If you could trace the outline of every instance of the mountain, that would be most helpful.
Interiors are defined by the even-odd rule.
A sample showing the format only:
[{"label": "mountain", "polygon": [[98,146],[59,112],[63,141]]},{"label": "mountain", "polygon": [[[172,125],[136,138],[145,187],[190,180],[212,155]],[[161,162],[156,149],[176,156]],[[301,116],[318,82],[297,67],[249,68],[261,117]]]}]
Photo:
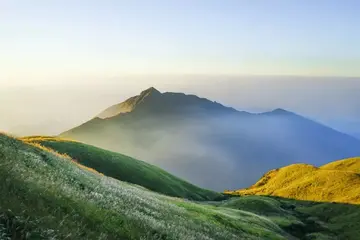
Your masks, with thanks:
[{"label": "mountain", "polygon": [[160,167],[199,186],[219,191],[229,188],[245,187],[249,186],[269,170],[295,163],[305,163],[319,166],[333,160],[351,157],[360,155],[360,141],[354,138],[292,112],[280,108],[269,112],[254,114],[243,111],[238,111],[207,99],[181,93],[160,92],[154,88],[150,88],[122,103],[110,107],[91,120],[60,135],[62,137],[74,139],[90,144],[138,158]]},{"label": "mountain", "polygon": [[171,196],[185,198],[200,201],[217,199],[222,197],[221,194],[203,189],[195,186],[183,180],[176,177],[161,169],[145,162],[117,153],[109,151],[78,142],[59,138],[42,136],[34,136],[21,138],[22,141],[32,144],[39,144],[61,154],[65,154],[85,166],[95,170],[107,176],[123,181],[140,185],[150,190]]},{"label": "mountain", "polygon": [[352,134],[355,135],[353,136],[360,140],[360,133],[356,133]]},{"label": "mountain", "polygon": [[360,204],[360,158],[350,158],[329,163],[318,168],[311,165],[303,164],[295,164],[268,172],[255,184],[249,188],[233,191],[226,191],[227,194],[236,195],[269,195],[304,200],[334,202]]}]

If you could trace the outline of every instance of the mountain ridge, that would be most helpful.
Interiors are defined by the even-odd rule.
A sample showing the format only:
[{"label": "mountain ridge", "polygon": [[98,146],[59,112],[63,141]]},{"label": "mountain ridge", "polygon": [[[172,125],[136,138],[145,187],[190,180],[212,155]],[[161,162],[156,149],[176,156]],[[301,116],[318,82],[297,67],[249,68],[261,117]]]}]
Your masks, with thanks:
[{"label": "mountain ridge", "polygon": [[[159,105],[164,107],[168,111],[171,109],[167,105],[176,104],[178,105],[175,107],[181,107],[189,109],[193,107],[207,108],[217,108],[221,109],[222,107],[228,110],[233,112],[238,111],[230,107],[226,107],[223,105],[205,98],[201,98],[195,95],[191,94],[188,95],[183,93],[173,92],[166,92],[162,93],[154,87],[151,87],[145,90],[144,90],[138,95],[129,98],[123,102],[114,105],[104,110],[104,111],[97,115],[98,118],[105,119],[115,117],[123,113],[127,113],[131,112],[135,110],[142,105],[146,105],[145,107],[153,108],[157,109],[152,105]],[[197,106],[193,106],[196,104]]]},{"label": "mountain ridge", "polygon": [[[161,93],[153,87],[132,98],[128,99],[131,111],[123,112],[104,119],[94,118],[79,126],[62,133],[60,137],[71,138],[106,149],[126,154],[158,166],[178,176],[205,188],[220,191],[227,187],[235,188],[240,181],[243,187],[249,186],[266,172],[274,168],[302,162],[319,166],[333,160],[360,155],[360,141],[351,136],[337,131],[319,123],[290,111],[279,108],[265,113],[251,113],[237,110],[198,96],[169,92]],[[218,176],[222,181],[215,181],[214,175]]]}]

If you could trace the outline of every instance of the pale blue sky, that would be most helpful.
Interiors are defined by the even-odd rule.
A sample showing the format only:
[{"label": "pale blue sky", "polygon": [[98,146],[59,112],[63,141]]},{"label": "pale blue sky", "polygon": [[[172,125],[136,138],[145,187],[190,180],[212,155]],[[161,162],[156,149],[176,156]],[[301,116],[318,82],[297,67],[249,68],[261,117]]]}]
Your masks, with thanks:
[{"label": "pale blue sky", "polygon": [[65,82],[72,79],[89,77],[101,79],[128,74],[161,74],[254,75],[360,76],[360,1],[352,0],[211,0],[127,0],[39,0],[35,1],[23,0],[0,0],[0,83],[15,83],[53,81]]}]

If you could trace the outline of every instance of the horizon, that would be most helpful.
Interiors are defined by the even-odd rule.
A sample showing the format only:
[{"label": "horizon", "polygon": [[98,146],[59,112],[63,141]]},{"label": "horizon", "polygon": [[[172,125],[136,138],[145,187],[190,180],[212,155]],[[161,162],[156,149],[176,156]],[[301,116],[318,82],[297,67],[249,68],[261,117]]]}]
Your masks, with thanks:
[{"label": "horizon", "polygon": [[[54,135],[80,124],[94,117],[110,106],[124,101],[130,97],[137,95],[142,91],[152,86],[162,92],[182,92],[186,94],[192,94],[218,102],[225,106],[232,107],[240,111],[257,112],[265,112],[278,108],[282,108],[322,123],[345,133],[358,136],[360,125],[358,120],[360,116],[360,108],[356,93],[360,91],[360,82],[355,78],[322,78],[318,81],[313,81],[313,78],[299,77],[288,78],[270,77],[232,77],[222,78],[196,75],[186,79],[179,77],[174,79],[154,77],[155,84],[149,85],[149,76],[143,81],[148,83],[141,87],[134,78],[118,79],[107,82],[91,84],[82,83],[59,85],[40,85],[35,88],[31,86],[13,86],[0,90],[0,98],[2,102],[11,103],[0,105],[0,111],[4,114],[0,121],[0,128],[5,131],[20,133],[27,132],[19,135],[30,135],[37,134]],[[25,103],[28,108],[23,108]]]},{"label": "horizon", "polygon": [[358,239],[360,235],[360,85],[360,0],[304,0],[300,1],[278,0],[40,0],[0,0],[0,239],[165,239],[169,240],[294,239]]},{"label": "horizon", "polygon": [[357,23],[360,19],[356,11],[360,6],[357,1],[310,1],[292,2],[280,0],[269,1],[190,1],[172,2],[161,0],[150,1],[140,0],[128,2],[111,0],[101,1],[40,1],[36,4],[23,0],[0,0],[0,64],[2,68],[0,74],[1,99],[5,103],[0,108],[4,116],[0,121],[0,129],[16,129],[18,125],[48,125],[52,130],[44,128],[44,133],[54,133],[81,123],[96,115],[108,106],[119,103],[153,85],[162,91],[183,92],[200,96],[242,110],[259,112],[279,108],[284,108],[319,121],[347,133],[360,132],[360,107],[355,94],[360,90],[360,51],[357,45],[360,39]]}]

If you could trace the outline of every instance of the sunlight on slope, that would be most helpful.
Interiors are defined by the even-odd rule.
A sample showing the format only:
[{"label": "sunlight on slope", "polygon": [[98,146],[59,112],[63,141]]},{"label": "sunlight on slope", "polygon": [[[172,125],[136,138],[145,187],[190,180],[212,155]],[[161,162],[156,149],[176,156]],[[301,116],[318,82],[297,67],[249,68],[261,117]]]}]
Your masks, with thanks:
[{"label": "sunlight on slope", "polygon": [[[101,175],[103,175],[103,174],[94,169],[81,164],[75,159],[71,158],[68,154],[64,153],[60,153],[52,149],[42,145],[42,144],[35,142],[31,142],[35,140],[35,138],[30,138],[29,139],[22,141],[27,144],[35,147],[44,151],[48,152],[57,156],[71,161],[77,165],[81,168],[94,173]],[[44,140],[51,139],[57,141],[67,141],[63,139],[47,138],[36,138],[38,140]]]},{"label": "sunlight on slope", "polygon": [[[235,211],[231,214],[224,213],[211,206],[203,205],[189,202],[182,199],[169,197],[149,191],[137,185],[127,183],[87,171],[62,156],[35,146],[24,143],[15,139],[0,135],[0,196],[8,196],[0,198],[0,217],[7,213],[6,219],[24,219],[28,222],[32,222],[33,228],[29,229],[19,223],[19,227],[13,229],[19,240],[24,233],[36,237],[36,234],[47,234],[45,239],[170,239],[208,240],[215,239],[289,239],[288,234],[267,218],[246,212]],[[11,228],[5,227],[6,233],[14,235]]]},{"label": "sunlight on slope", "polygon": [[80,142],[78,141],[73,139],[63,138],[48,136],[30,136],[26,137],[22,137],[19,139],[25,142],[31,142],[48,141],[65,142]]},{"label": "sunlight on slope", "polygon": [[41,136],[34,137],[28,137],[20,140],[32,143],[38,144],[52,150],[57,153],[65,154],[81,164],[102,173],[107,176],[123,181],[140,185],[154,191],[170,196],[187,198],[188,199],[201,201],[202,200],[212,200],[225,198],[223,194],[215,192],[198,187],[175,176],[155,166],[119,153],[108,151],[97,147],[74,141],[61,138]]},{"label": "sunlight on slope", "polygon": [[347,203],[360,204],[360,175],[356,172],[359,172],[359,158],[353,158],[342,160],[331,163],[319,168],[305,164],[295,164],[268,172],[255,184],[249,188],[232,191],[225,191],[226,194],[235,195],[271,195],[302,200],[321,201]]},{"label": "sunlight on slope", "polygon": [[360,174],[360,157],[357,157],[353,158],[345,159],[329,163],[320,167],[321,169],[336,170],[341,170],[346,171],[355,172]]}]

